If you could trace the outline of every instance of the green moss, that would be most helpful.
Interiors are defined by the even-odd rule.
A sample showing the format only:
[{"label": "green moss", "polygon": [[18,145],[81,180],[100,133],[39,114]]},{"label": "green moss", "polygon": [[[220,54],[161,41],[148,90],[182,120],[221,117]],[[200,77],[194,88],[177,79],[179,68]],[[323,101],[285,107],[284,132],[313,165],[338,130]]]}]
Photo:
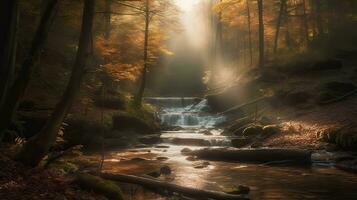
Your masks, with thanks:
[{"label": "green moss", "polygon": [[119,186],[113,182],[111,181],[106,180],[99,177],[88,174],[82,173],[77,175],[77,181],[81,188],[85,189],[86,190],[93,191],[99,194],[101,194],[111,200],[124,200],[123,195],[121,190]]},{"label": "green moss", "polygon": [[73,173],[78,171],[78,169],[77,165],[73,164],[74,163],[64,162],[57,162],[53,164],[52,163],[52,167],[63,171],[66,173]]}]

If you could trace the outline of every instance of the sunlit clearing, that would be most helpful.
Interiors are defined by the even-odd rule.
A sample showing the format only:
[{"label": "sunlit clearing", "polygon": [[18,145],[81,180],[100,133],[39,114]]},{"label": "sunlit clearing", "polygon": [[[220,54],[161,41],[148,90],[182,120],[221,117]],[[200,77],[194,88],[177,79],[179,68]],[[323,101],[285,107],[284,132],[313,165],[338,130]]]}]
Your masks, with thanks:
[{"label": "sunlit clearing", "polygon": [[199,2],[201,0],[175,0],[176,4],[183,10],[181,11],[186,11],[191,10],[193,6]]}]

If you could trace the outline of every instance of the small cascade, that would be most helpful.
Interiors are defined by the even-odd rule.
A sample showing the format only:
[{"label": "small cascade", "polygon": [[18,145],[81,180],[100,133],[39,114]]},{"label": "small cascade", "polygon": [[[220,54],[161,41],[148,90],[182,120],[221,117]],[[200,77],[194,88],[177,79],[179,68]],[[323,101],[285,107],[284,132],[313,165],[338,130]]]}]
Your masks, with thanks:
[{"label": "small cascade", "polygon": [[169,126],[178,126],[184,128],[212,128],[219,123],[226,121],[225,117],[209,113],[210,109],[207,100],[193,97],[170,97],[168,98],[160,97],[158,98],[146,98],[146,101],[155,105],[159,106],[161,109],[160,113],[160,117],[162,125]]}]

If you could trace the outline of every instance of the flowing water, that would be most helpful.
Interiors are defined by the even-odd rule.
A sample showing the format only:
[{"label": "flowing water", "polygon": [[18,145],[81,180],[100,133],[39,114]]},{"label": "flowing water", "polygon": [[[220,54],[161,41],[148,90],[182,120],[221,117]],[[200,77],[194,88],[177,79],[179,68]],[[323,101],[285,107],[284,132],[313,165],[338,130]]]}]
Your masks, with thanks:
[{"label": "flowing water", "polygon": [[[357,176],[334,168],[328,165],[323,166],[318,164],[324,161],[323,157],[314,154],[315,165],[307,167],[285,166],[269,166],[256,164],[238,163],[214,162],[205,163],[199,160],[192,161],[180,153],[183,148],[197,149],[209,146],[230,146],[230,138],[220,135],[221,130],[215,128],[216,124],[225,121],[224,117],[209,114],[209,108],[206,101],[195,98],[150,98],[146,100],[161,107],[161,112],[160,116],[162,124],[166,126],[179,126],[184,129],[177,131],[165,131],[161,133],[162,143],[153,146],[142,148],[136,148],[112,152],[106,161],[106,169],[110,171],[138,175],[143,175],[156,170],[163,165],[169,165],[174,174],[167,176],[161,176],[160,179],[187,186],[221,191],[225,188],[241,185],[249,186],[251,190],[249,197],[253,199],[340,199],[357,199]],[[135,199],[160,199],[143,193]]]}]

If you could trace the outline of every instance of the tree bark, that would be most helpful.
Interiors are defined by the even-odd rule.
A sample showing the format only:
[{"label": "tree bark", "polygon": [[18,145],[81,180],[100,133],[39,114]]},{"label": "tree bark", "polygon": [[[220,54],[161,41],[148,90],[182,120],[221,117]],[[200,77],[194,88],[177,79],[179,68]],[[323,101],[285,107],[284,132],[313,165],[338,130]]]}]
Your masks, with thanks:
[{"label": "tree bark", "polygon": [[119,174],[101,173],[99,174],[103,179],[108,179],[114,181],[128,183],[137,184],[147,188],[155,191],[158,190],[166,190],[170,192],[174,192],[185,196],[202,199],[237,200],[249,200],[241,195],[235,195],[221,192],[191,188],[177,185],[171,183],[167,183],[162,181],[146,178],[129,175]]},{"label": "tree bark", "polygon": [[306,0],[303,0],[303,17],[304,33],[307,46],[309,46],[310,41],[309,36],[309,29],[308,18],[306,8]]},{"label": "tree bark", "polygon": [[249,45],[250,62],[250,66],[254,65],[253,64],[253,54],[252,43],[252,39],[251,22],[251,16],[250,9],[249,0],[246,0],[247,14],[248,29]]},{"label": "tree bark", "polygon": [[0,107],[1,107],[10,85],[11,85],[14,77],[15,65],[16,54],[17,42],[17,35],[18,13],[18,0],[4,0],[0,2],[0,10],[1,8],[0,17],[0,26],[4,28],[0,30]]},{"label": "tree bark", "polygon": [[105,28],[104,32],[104,36],[107,41],[110,37],[111,27],[111,1],[113,0],[105,0],[105,10],[104,17],[105,22],[104,27],[105,25],[104,30]]},{"label": "tree bark", "polygon": [[36,166],[48,152],[49,149],[55,141],[63,121],[67,115],[79,91],[83,77],[85,73],[85,69],[88,53],[90,50],[90,46],[93,23],[94,16],[95,0],[85,0],[83,11],[82,27],[78,47],[75,63],[72,69],[72,73],[68,84],[66,90],[47,123],[40,133],[35,136],[28,141],[17,155],[16,159],[28,166]]},{"label": "tree bark", "polygon": [[30,50],[23,63],[20,70],[17,78],[14,83],[8,91],[6,96],[0,109],[0,132],[2,132],[8,127],[12,120],[14,114],[17,108],[19,101],[23,96],[30,80],[34,66],[36,65],[41,54],[44,44],[46,40],[51,23],[54,17],[56,8],[58,4],[58,0],[50,0],[48,3],[45,11],[41,18],[40,23],[37,29],[33,40],[31,46]]},{"label": "tree bark", "polygon": [[280,6],[279,15],[277,19],[276,30],[275,38],[274,43],[274,53],[277,53],[278,43],[280,30],[282,18],[284,14],[286,5],[286,1],[288,0],[281,0],[280,2]]},{"label": "tree bark", "polygon": [[135,97],[135,98],[134,102],[135,106],[140,107],[142,104],[142,100],[144,93],[146,85],[148,62],[148,51],[149,33],[150,17],[149,4],[149,0],[146,0],[145,7],[145,26],[144,45],[144,64],[141,77],[141,80],[138,92]]},{"label": "tree bark", "polygon": [[263,8],[263,0],[258,0],[258,5],[259,23],[259,67],[264,67],[265,61],[265,50],[264,33],[264,25]]}]

